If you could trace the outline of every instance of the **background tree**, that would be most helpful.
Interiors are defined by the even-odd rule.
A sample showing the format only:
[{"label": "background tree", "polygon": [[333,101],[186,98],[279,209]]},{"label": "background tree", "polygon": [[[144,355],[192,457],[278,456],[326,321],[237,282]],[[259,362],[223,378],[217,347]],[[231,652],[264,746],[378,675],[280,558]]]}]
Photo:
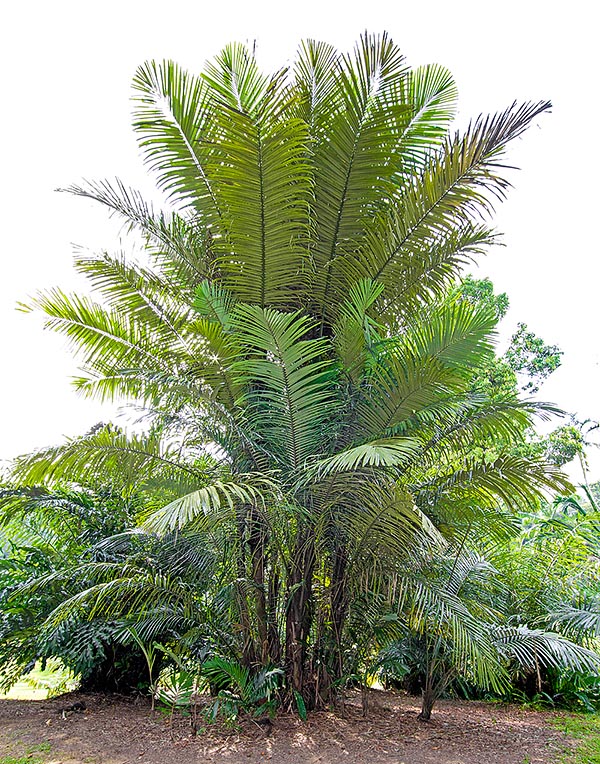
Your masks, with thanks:
[{"label": "background tree", "polygon": [[555,345],[548,345],[527,328],[526,324],[520,322],[516,331],[513,335],[506,356],[507,362],[517,375],[525,375],[526,379],[522,384],[522,389],[526,392],[534,393],[538,391],[541,383],[554,371],[560,366],[561,362],[562,351]]}]

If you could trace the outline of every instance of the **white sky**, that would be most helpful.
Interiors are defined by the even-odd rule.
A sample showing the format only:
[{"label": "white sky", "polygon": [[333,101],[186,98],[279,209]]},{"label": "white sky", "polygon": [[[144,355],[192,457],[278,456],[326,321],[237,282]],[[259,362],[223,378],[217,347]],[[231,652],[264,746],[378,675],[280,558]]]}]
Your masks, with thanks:
[{"label": "white sky", "polygon": [[[216,2],[105,0],[94,2],[13,2],[3,11],[0,38],[2,93],[0,136],[3,151],[1,197],[3,263],[0,280],[2,371],[0,378],[0,460],[80,434],[113,413],[79,397],[68,386],[77,366],[59,337],[40,329],[40,318],[15,311],[16,303],[39,289],[59,285],[68,290],[78,284],[71,270],[72,244],[112,248],[117,241],[103,209],[52,190],[81,180],[117,176],[133,186],[149,188],[130,125],[130,82],[136,67],[146,59],[171,58],[196,71],[229,40],[256,41],[259,59],[268,71],[291,59],[300,38],[322,38],[348,50],[363,30],[390,32],[412,65],[436,61],[450,67],[459,86],[461,119],[506,107],[514,100],[552,99],[555,108],[510,151],[510,160],[522,169],[511,177],[515,188],[495,218],[507,246],[493,250],[480,267],[511,300],[511,310],[504,323],[507,336],[521,320],[547,341],[564,349],[563,365],[541,390],[541,396],[584,418],[600,419],[600,351],[598,337],[598,291],[597,188],[600,166],[596,134],[600,120],[597,91],[597,29],[593,3],[580,0],[564,3],[530,0],[489,3],[484,0],[430,0],[420,6],[393,1],[271,3],[265,0]],[[600,448],[590,453],[593,479],[600,479]]]}]

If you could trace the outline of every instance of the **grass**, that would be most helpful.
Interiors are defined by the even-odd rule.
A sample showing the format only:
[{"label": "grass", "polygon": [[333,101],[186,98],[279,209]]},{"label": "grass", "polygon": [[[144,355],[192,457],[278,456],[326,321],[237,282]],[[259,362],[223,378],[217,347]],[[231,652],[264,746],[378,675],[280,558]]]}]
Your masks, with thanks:
[{"label": "grass", "polygon": [[[45,700],[48,696],[48,690],[44,688],[35,688],[26,682],[24,681],[18,681],[8,692],[2,693],[0,691],[0,699],[27,700]],[[0,758],[0,764],[4,764],[4,763]]]},{"label": "grass", "polygon": [[28,747],[27,752],[29,755],[36,752],[45,753],[49,753],[51,750],[51,743],[47,741]]},{"label": "grass", "polygon": [[567,714],[556,717],[554,724],[570,738],[576,741],[576,746],[575,750],[564,754],[560,764],[600,764],[600,713],[594,714]]},{"label": "grass", "polygon": [[[0,693],[0,698],[24,700],[43,700],[75,689],[78,683],[75,677],[55,659],[49,659],[43,671],[39,661],[32,671],[20,680],[6,693]],[[0,764],[4,763],[0,759]]]},{"label": "grass", "polygon": [[27,747],[24,753],[17,755],[0,755],[0,764],[42,764],[45,760],[34,754],[47,754],[51,752],[51,743],[46,741],[41,743],[32,745]]}]

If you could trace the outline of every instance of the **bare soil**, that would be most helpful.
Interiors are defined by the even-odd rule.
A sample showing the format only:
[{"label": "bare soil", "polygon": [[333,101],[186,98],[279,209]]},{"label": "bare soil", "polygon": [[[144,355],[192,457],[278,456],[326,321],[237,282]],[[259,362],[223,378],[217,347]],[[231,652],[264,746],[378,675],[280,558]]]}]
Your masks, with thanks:
[{"label": "bare soil", "polygon": [[[389,692],[373,692],[368,716],[363,718],[358,698],[350,699],[343,709],[311,714],[307,722],[291,716],[282,715],[276,718],[270,731],[247,719],[234,730],[212,725],[194,736],[187,718],[176,716],[171,723],[167,714],[151,710],[146,699],[132,700],[113,696],[72,694],[51,700],[39,701],[0,700],[0,762],[4,756],[30,756],[32,760],[58,764],[194,764],[223,761],[227,764],[246,764],[269,761],[282,764],[555,764],[569,745],[563,734],[550,726],[553,714],[526,710],[519,707],[461,701],[440,701],[434,710],[431,722],[417,721],[418,700]],[[61,714],[60,709],[77,702],[85,702],[86,711]]]}]

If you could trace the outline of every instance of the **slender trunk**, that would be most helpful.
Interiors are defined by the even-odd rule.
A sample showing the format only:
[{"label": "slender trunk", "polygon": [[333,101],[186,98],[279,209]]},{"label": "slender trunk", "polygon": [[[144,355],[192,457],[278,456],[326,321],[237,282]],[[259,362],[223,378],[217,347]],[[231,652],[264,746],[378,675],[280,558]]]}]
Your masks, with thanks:
[{"label": "slender trunk", "polygon": [[422,692],[422,703],[421,710],[418,716],[418,719],[424,721],[429,721],[431,717],[431,714],[436,698],[433,688],[427,680]]},{"label": "slender trunk", "polygon": [[265,586],[265,560],[266,530],[257,510],[252,508],[249,519],[250,529],[248,543],[251,559],[257,628],[260,643],[259,654],[262,666],[268,665],[270,657],[267,609]]},{"label": "slender trunk", "polygon": [[426,637],[426,648],[427,664],[422,693],[422,704],[418,719],[424,721],[429,721],[434,704],[441,691],[441,686],[435,680],[437,665],[437,660],[441,645],[441,640],[438,634],[435,640],[435,646],[431,650],[429,636]]},{"label": "slender trunk", "polygon": [[421,710],[418,716],[418,720],[427,721],[430,719],[432,710],[436,701],[441,695],[449,684],[457,675],[456,669],[442,666],[438,660],[438,656],[442,647],[441,637],[437,637],[435,648],[428,659],[428,667],[422,692],[422,705]]},{"label": "slender trunk", "polygon": [[247,507],[241,507],[237,520],[238,542],[239,547],[237,558],[237,582],[236,586],[240,628],[243,640],[242,651],[242,663],[247,669],[257,664],[257,657],[252,632],[252,626],[247,597],[246,544],[245,534]]},{"label": "slender trunk", "polygon": [[315,562],[314,545],[309,528],[299,529],[288,584],[288,604],[286,616],[286,638],[285,651],[288,688],[299,693],[303,698],[308,708],[313,708],[315,699],[311,695],[308,678],[305,671],[307,639],[311,630],[313,616],[312,607],[312,580]]},{"label": "slender trunk", "polygon": [[542,692],[542,680],[540,668],[540,665],[536,651],[534,651],[535,663],[536,670],[537,688],[537,692],[540,693]]},{"label": "slender trunk", "polygon": [[268,595],[268,611],[267,616],[269,647],[271,662],[276,666],[280,665],[281,659],[281,641],[278,623],[278,608],[280,592],[280,579],[277,570],[272,570],[269,578]]},{"label": "slender trunk", "polygon": [[346,576],[347,558],[345,549],[339,545],[334,552],[331,579],[331,615],[333,631],[332,659],[330,666],[330,671],[336,679],[340,679],[343,675],[344,670],[342,646],[342,638],[343,630],[348,611],[348,589]]},{"label": "slender trunk", "polygon": [[361,687],[361,701],[362,713],[363,717],[367,717],[368,713],[369,703],[369,689],[367,683],[367,676],[365,675],[362,682]]},{"label": "slender trunk", "polygon": [[316,651],[314,671],[315,679],[315,701],[317,706],[321,706],[329,702],[337,700],[333,689],[342,677],[344,673],[344,664],[342,644],[343,631],[348,612],[349,601],[347,579],[347,560],[346,551],[343,546],[338,545],[332,554],[331,567],[328,573],[330,580],[329,612],[322,610],[315,647]]}]

